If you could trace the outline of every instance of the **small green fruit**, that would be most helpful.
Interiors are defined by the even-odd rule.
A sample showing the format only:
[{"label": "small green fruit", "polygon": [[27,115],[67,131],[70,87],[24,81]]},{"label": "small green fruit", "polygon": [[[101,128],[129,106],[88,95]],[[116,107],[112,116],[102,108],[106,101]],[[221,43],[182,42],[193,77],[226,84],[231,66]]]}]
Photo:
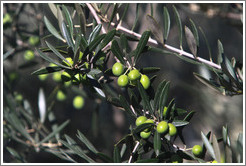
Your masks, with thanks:
[{"label": "small green fruit", "polygon": [[114,64],[112,68],[112,73],[116,76],[121,76],[119,75],[123,74],[124,70],[124,66],[120,63],[118,62]]},{"label": "small green fruit", "polygon": [[[74,62],[73,61],[71,57],[69,57],[65,59],[68,61],[68,62],[67,62],[63,60],[64,64],[66,64],[67,66],[72,66]],[[68,62],[70,62],[68,63]]]},{"label": "small green fruit", "polygon": [[53,67],[58,66],[56,64],[52,63],[49,64],[50,67]]},{"label": "small green fruit", "polygon": [[157,128],[157,132],[161,134],[166,133],[168,130],[168,123],[166,121],[162,121],[158,123]]},{"label": "small green fruit", "polygon": [[128,77],[126,75],[122,75],[119,77],[118,78],[117,82],[119,86],[123,87],[127,86],[129,81],[128,82]]},{"label": "small green fruit", "polygon": [[76,96],[73,100],[73,104],[74,108],[79,109],[83,108],[84,104],[84,98],[81,96]]},{"label": "small green fruit", "polygon": [[198,145],[194,145],[196,146],[193,146],[192,151],[193,155],[197,157],[201,157],[203,150],[202,146]]},{"label": "small green fruit", "polygon": [[176,125],[175,127],[172,123],[168,123],[169,129],[169,135],[172,136],[176,135],[177,134],[177,130]]},{"label": "small green fruit", "polygon": [[55,72],[54,74],[53,72],[53,77],[52,77],[54,81],[59,82],[61,81],[61,73],[59,72]]},{"label": "small green fruit", "polygon": [[30,37],[29,37],[28,41],[30,45],[34,46],[38,44],[39,42],[39,37],[37,36],[32,36]]},{"label": "small green fruit", "polygon": [[172,163],[183,163],[183,159],[177,154],[175,154],[170,157],[172,158],[170,158]]},{"label": "small green fruit", "polygon": [[40,81],[44,81],[48,76],[48,74],[40,74],[42,75],[38,75],[38,77]]},{"label": "small green fruit", "polygon": [[72,82],[70,81],[66,81],[68,82],[64,82],[64,86],[66,87],[69,87],[70,86]]},{"label": "small green fruit", "polygon": [[167,107],[165,105],[163,112],[163,117],[166,117],[167,109]]},{"label": "small green fruit", "polygon": [[63,91],[59,90],[57,93],[56,97],[58,101],[64,101],[66,99],[66,95]]},{"label": "small green fruit", "polygon": [[146,139],[150,137],[151,133],[151,131],[147,132],[144,131],[140,132],[140,134],[141,138]]},{"label": "small green fruit", "polygon": [[140,81],[140,82],[144,88],[144,89],[148,89],[150,85],[150,81],[148,76],[146,75],[142,75]]},{"label": "small green fruit", "polygon": [[26,52],[25,50],[24,56],[25,60],[29,61],[34,59],[35,56],[33,51],[31,50],[27,50]]},{"label": "small green fruit", "polygon": [[76,85],[78,85],[80,83],[81,79],[81,74],[77,73],[78,74],[75,74],[72,80],[72,83]]},{"label": "small green fruit", "polygon": [[9,79],[11,82],[15,81],[18,77],[18,73],[14,71],[15,72],[11,72],[9,75]]},{"label": "small green fruit", "polygon": [[23,98],[23,96],[21,94],[17,93],[16,92],[15,99],[17,102],[22,102]]},{"label": "small green fruit", "polygon": [[219,163],[215,160],[213,160],[212,163]]},{"label": "small green fruit", "polygon": [[147,119],[148,118],[144,116],[140,116],[136,119],[135,123],[137,127],[138,126],[144,123]]},{"label": "small green fruit", "polygon": [[141,76],[140,72],[136,69],[133,69],[135,70],[131,70],[128,74],[128,77],[130,81],[138,80]]},{"label": "small green fruit", "polygon": [[63,71],[61,75],[61,77],[62,81],[67,82],[71,80],[71,76],[68,72],[64,71]]}]

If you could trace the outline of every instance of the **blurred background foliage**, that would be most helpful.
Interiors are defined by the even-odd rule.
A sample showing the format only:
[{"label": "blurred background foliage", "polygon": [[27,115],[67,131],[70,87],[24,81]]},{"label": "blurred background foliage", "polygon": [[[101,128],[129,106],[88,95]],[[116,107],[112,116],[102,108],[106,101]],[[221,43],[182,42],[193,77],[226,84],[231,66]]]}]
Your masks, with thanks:
[{"label": "blurred background foliage", "polygon": [[[51,111],[55,114],[57,124],[61,124],[69,119],[70,123],[62,132],[77,140],[75,134],[79,129],[92,142],[97,149],[110,155],[112,154],[113,145],[118,141],[127,133],[129,126],[133,121],[126,116],[122,111],[104,101],[95,98],[87,93],[88,89],[84,89],[80,93],[74,88],[65,88],[66,100],[60,101],[56,99],[56,95],[57,86],[61,85],[53,80],[53,76],[49,75],[43,82],[37,75],[31,75],[32,72],[43,66],[48,66],[44,60],[40,58],[34,48],[40,48],[45,46],[44,38],[56,45],[59,41],[53,38],[46,38],[49,33],[44,25],[43,18],[44,14],[58,29],[55,18],[47,4],[35,3],[7,3],[3,5],[3,53],[13,50],[8,58],[3,62],[4,82],[3,92],[4,96],[12,95],[16,98],[21,97],[29,102],[35,118],[39,119],[38,97],[40,88],[43,88],[46,99],[49,98],[52,104]],[[176,98],[177,107],[195,111],[196,113],[188,126],[184,130],[184,137],[188,147],[201,143],[200,132],[206,133],[210,130],[219,137],[221,136],[221,130],[222,126],[227,124],[229,127],[229,133],[233,141],[237,139],[238,133],[243,131],[243,96],[223,96],[203,85],[194,78],[193,72],[201,73],[210,76],[212,73],[206,69],[198,66],[187,63],[176,57],[171,55],[162,55],[155,53],[146,53],[141,58],[137,66],[141,67],[154,66],[161,68],[154,83],[154,88],[164,79],[171,81],[170,94],[170,99]],[[217,40],[220,39],[223,44],[225,55],[230,59],[234,57],[241,62],[243,62],[243,53],[242,16],[243,8],[241,4],[232,4],[226,3],[214,4],[190,4],[175,4],[181,17],[181,21],[185,24],[189,24],[189,19],[194,20],[195,24],[202,27],[207,37],[211,47],[214,59],[217,54]],[[31,148],[23,149],[23,146],[6,139],[4,146],[11,147],[17,151],[21,151],[25,155],[28,162],[65,162],[44,152],[38,153]],[[140,4],[138,21],[134,29],[135,32],[141,33],[145,31],[147,26],[145,20],[145,15],[150,13],[150,6],[147,4]],[[122,26],[130,29],[134,23],[137,4],[131,4]],[[178,31],[174,21],[171,22],[168,44],[178,48]],[[171,4],[166,4],[153,4],[154,10],[153,15],[162,26],[162,10],[164,5],[171,9]],[[82,95],[84,99],[84,107],[78,110],[73,107],[73,98],[78,95]],[[205,41],[201,40],[199,54],[199,56],[208,59],[207,51],[205,45]],[[8,151],[5,148],[4,155],[4,162],[15,162]],[[35,57],[30,61],[25,58],[26,50],[33,50]],[[115,59],[111,59],[108,64],[111,68]],[[29,39],[34,36],[40,36],[40,40]],[[172,11],[170,14],[171,20],[175,20]],[[135,49],[136,43],[132,43],[131,47]],[[184,44],[184,51],[189,49]],[[6,99],[2,105],[6,106]],[[47,125],[51,127],[50,123],[46,121]],[[34,40],[33,43],[29,40]]]}]

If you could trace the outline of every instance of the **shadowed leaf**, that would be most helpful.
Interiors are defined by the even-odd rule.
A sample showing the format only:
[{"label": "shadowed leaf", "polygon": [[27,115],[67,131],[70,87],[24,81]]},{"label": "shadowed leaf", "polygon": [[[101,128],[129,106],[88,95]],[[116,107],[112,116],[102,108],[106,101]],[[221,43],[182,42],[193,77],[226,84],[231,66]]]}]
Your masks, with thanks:
[{"label": "shadowed leaf", "polygon": [[197,47],[196,40],[193,33],[192,32],[186,25],[185,28],[185,34],[186,40],[190,50],[192,53],[195,59],[197,56],[196,56],[197,54]]}]

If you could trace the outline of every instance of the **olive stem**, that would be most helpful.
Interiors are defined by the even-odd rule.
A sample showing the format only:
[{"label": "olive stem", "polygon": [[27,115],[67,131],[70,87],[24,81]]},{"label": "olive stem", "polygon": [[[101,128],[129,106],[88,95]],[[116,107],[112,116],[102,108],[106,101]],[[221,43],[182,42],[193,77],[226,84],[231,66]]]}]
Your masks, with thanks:
[{"label": "olive stem", "polygon": [[128,161],[128,163],[131,163],[133,155],[136,151],[140,143],[138,140],[134,148]]}]

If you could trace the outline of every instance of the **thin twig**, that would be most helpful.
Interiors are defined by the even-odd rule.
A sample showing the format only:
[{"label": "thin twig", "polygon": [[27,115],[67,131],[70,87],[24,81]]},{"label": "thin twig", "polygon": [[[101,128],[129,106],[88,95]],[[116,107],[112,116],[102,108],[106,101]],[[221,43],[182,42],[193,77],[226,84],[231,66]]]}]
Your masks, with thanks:
[{"label": "thin twig", "polygon": [[138,140],[134,148],[128,161],[128,163],[131,163],[133,155],[137,149],[140,143]]}]

